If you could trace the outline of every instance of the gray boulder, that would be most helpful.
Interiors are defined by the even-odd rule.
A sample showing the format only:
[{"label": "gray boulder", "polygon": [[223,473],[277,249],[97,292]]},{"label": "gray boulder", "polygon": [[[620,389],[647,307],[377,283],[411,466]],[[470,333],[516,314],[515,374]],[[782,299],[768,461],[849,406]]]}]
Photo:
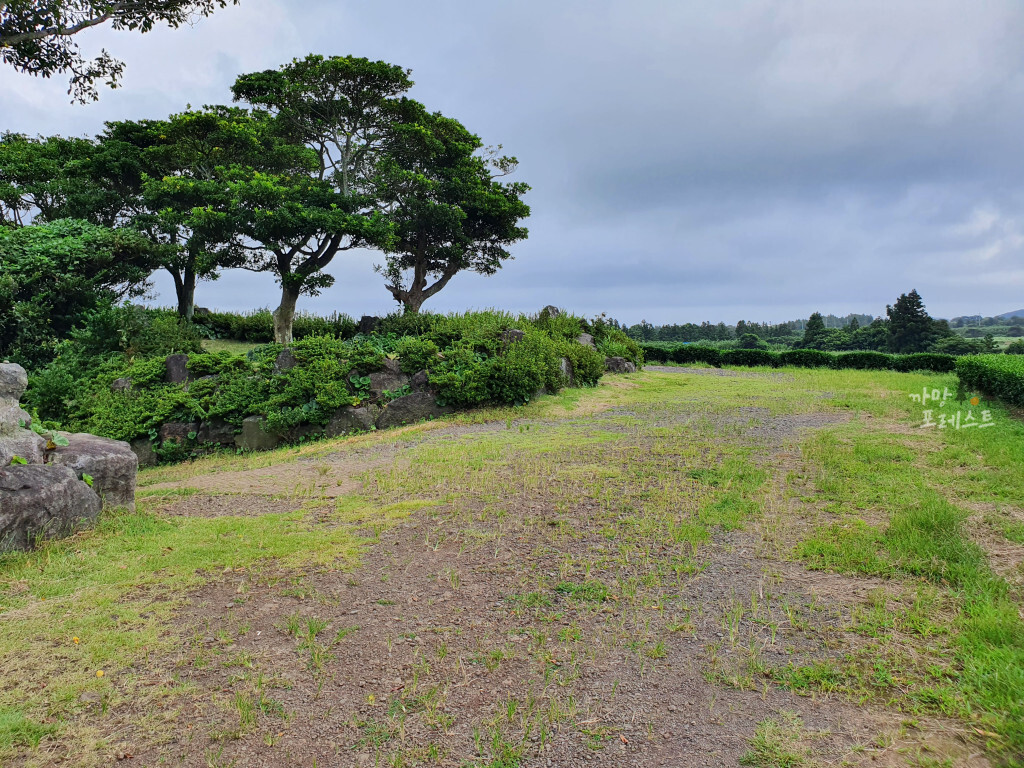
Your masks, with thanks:
[{"label": "gray boulder", "polygon": [[122,507],[134,510],[136,481],[139,460],[128,443],[87,434],[61,434],[68,439],[68,446],[58,446],[48,454],[47,460],[50,465],[68,467],[81,479],[86,475],[92,476],[92,489],[99,497],[105,507]]},{"label": "gray boulder", "polygon": [[507,329],[501,333],[502,341],[506,346],[517,343],[525,338],[525,332],[517,329]]},{"label": "gray boulder", "polygon": [[280,352],[275,361],[273,372],[276,375],[283,374],[298,365],[298,360],[290,349],[286,348]]},{"label": "gray boulder", "polygon": [[39,539],[65,536],[73,532],[77,527],[94,522],[102,508],[98,495],[68,467],[38,464],[0,468],[0,551],[31,549]]},{"label": "gray boulder", "polygon": [[0,436],[5,435],[12,435],[24,427],[31,426],[31,416],[24,410],[20,406],[17,400],[12,398],[0,397]]},{"label": "gray boulder", "polygon": [[5,362],[0,364],[0,398],[7,398],[18,401],[26,389],[28,384],[27,374],[25,370],[22,366],[12,363]]},{"label": "gray boulder", "polygon": [[426,419],[436,418],[454,412],[452,408],[438,404],[434,395],[428,392],[416,392],[396,399],[386,405],[376,421],[376,428],[381,429],[417,422]]},{"label": "gray boulder", "polygon": [[331,438],[356,432],[369,431],[375,424],[375,415],[368,406],[359,407],[347,406],[336,411],[326,427],[326,436]]},{"label": "gray boulder", "polygon": [[252,451],[270,450],[277,447],[280,442],[280,436],[275,433],[269,432],[262,428],[265,421],[264,416],[251,416],[244,419],[241,433],[235,437],[235,444],[243,450]]},{"label": "gray boulder", "polygon": [[378,398],[386,391],[394,392],[409,384],[409,376],[403,373],[397,360],[385,359],[383,370],[369,374],[371,397]]},{"label": "gray boulder", "polygon": [[158,458],[151,441],[148,437],[140,437],[132,440],[130,444],[130,448],[137,458],[140,467],[145,466],[154,466],[158,463]]},{"label": "gray boulder", "polygon": [[16,456],[26,460],[30,464],[40,464],[44,463],[47,443],[46,439],[27,429],[16,429],[11,433],[0,437],[0,468],[10,465],[12,460]]},{"label": "gray boulder", "polygon": [[121,377],[116,379],[111,383],[110,388],[112,392],[125,392],[130,390],[133,383],[131,377]]},{"label": "gray boulder", "polygon": [[573,366],[571,361],[568,358],[562,357],[559,362],[560,372],[568,387],[572,387],[575,383]]},{"label": "gray boulder", "polygon": [[197,437],[197,441],[201,444],[230,445],[235,445],[236,428],[224,420],[218,419],[213,420],[202,422],[198,430]]},{"label": "gray boulder", "polygon": [[429,375],[426,370],[421,370],[413,375],[410,379],[409,383],[410,387],[414,392],[421,391],[426,391],[430,388]]},{"label": "gray boulder", "polygon": [[561,312],[558,308],[553,305],[548,305],[541,310],[541,314],[546,314],[550,317],[555,318],[560,316]]},{"label": "gray boulder", "polygon": [[362,316],[358,325],[358,332],[361,334],[368,335],[375,332],[381,320],[379,317],[373,316]]},{"label": "gray boulder", "polygon": [[593,336],[587,333],[582,333],[577,337],[577,342],[582,345],[591,347],[596,349],[596,347]]},{"label": "gray boulder", "polygon": [[184,354],[172,354],[167,357],[165,361],[166,371],[166,382],[174,384],[182,384],[188,382],[191,377],[188,370],[188,355]]},{"label": "gray boulder", "polygon": [[192,422],[167,422],[162,425],[159,430],[159,438],[161,443],[174,442],[181,444],[197,437],[200,426],[200,421],[194,421]]},{"label": "gray boulder", "polygon": [[611,373],[632,373],[636,372],[636,368],[635,364],[620,357],[608,357],[605,361],[606,370]]}]

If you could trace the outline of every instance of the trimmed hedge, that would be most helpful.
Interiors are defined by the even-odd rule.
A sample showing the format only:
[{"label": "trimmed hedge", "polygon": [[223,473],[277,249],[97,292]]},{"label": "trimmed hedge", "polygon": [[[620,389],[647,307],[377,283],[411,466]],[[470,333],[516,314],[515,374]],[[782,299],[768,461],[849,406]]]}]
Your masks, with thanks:
[{"label": "trimmed hedge", "polygon": [[779,355],[780,365],[787,366],[815,368],[838,368],[837,355],[833,353],[810,349],[796,349],[784,352]]},{"label": "trimmed hedge", "polygon": [[933,353],[916,353],[912,354],[894,356],[894,369],[901,372],[920,371],[928,371],[944,373],[955,371],[957,357],[949,354]]},{"label": "trimmed hedge", "polygon": [[934,353],[921,353],[905,355],[894,355],[873,351],[857,351],[836,353],[810,349],[794,349],[778,353],[767,350],[746,350],[742,349],[720,350],[699,344],[674,344],[662,342],[648,342],[641,345],[645,359],[651,362],[670,362],[681,364],[705,363],[717,367],[724,365],[760,367],[766,366],[779,367],[786,366],[812,368],[913,371],[919,370],[946,373],[954,370],[957,359],[954,355]]},{"label": "trimmed hedge", "polygon": [[721,352],[720,357],[722,364],[727,365],[754,367],[779,367],[779,356],[766,350],[754,349],[735,349]]},{"label": "trimmed hedge", "polygon": [[880,370],[892,369],[893,363],[892,356],[881,352],[871,351],[858,351],[836,355],[837,367],[841,369]]},{"label": "trimmed hedge", "polygon": [[1024,408],[1024,358],[1016,355],[982,355],[958,358],[955,368],[962,389],[975,390],[999,399],[1008,404]]},{"label": "trimmed hedge", "polygon": [[722,363],[721,354],[719,350],[699,345],[685,345],[672,350],[670,358],[672,362],[684,364],[691,363],[704,363],[716,367],[721,367]]}]

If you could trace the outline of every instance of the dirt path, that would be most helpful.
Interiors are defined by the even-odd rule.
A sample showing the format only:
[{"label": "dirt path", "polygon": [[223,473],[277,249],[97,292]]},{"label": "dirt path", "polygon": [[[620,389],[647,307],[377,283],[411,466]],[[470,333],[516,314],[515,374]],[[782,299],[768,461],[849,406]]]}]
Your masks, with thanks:
[{"label": "dirt path", "polygon": [[[879,582],[807,571],[787,558],[785,542],[756,515],[733,522],[731,505],[772,494],[799,459],[795,446],[805,433],[848,418],[814,403],[807,412],[775,417],[761,407],[710,416],[685,398],[669,405],[630,404],[581,420],[521,422],[449,429],[360,451],[348,451],[261,469],[224,472],[149,487],[149,491],[195,489],[195,494],[153,501],[161,515],[217,515],[312,510],[326,526],[335,500],[353,493],[391,504],[405,499],[391,480],[407,472],[410,500],[423,499],[421,509],[391,528],[361,521],[372,540],[356,570],[231,572],[192,596],[178,623],[187,641],[179,656],[146,671],[156,679],[174,680],[181,690],[161,727],[140,728],[148,713],[127,707],[115,715],[111,736],[132,765],[233,766],[599,766],[703,766],[758,765],[903,765],[927,742],[965,766],[989,764],[963,746],[953,725],[920,718],[909,725],[899,713],[826,694],[801,695],[775,684],[767,670],[841,656],[846,650],[838,624]],[[713,475],[719,463],[735,461],[742,472],[768,472],[755,494],[739,495]],[[776,748],[775,761],[749,762],[759,732]],[[659,530],[644,531],[646,506],[657,509]],[[725,371],[667,369],[676,373],[723,376]],[[706,526],[707,536],[686,527],[691,519]]]}]

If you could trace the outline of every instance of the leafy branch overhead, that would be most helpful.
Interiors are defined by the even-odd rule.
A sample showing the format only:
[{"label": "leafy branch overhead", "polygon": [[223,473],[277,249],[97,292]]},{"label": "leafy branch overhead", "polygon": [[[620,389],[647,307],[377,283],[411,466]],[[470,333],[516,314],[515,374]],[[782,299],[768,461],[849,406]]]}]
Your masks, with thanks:
[{"label": "leafy branch overhead", "polygon": [[104,50],[94,59],[84,57],[73,37],[90,28],[105,25],[113,29],[148,32],[158,23],[165,23],[173,28],[192,22],[230,4],[237,4],[238,0],[126,0],[119,2],[96,0],[2,0],[0,4],[0,58],[18,71],[47,78],[57,74],[70,74],[69,93],[78,102],[98,99],[96,83],[103,80],[111,87],[116,87],[125,65]]}]

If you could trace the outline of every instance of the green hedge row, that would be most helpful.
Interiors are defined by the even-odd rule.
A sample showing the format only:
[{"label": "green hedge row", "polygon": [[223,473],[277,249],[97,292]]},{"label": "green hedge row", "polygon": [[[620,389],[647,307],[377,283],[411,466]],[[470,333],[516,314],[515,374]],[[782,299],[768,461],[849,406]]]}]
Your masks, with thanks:
[{"label": "green hedge row", "polygon": [[953,371],[957,358],[948,354],[921,353],[905,355],[892,355],[872,351],[836,353],[807,349],[796,349],[778,353],[765,350],[720,350],[700,345],[683,345],[670,347],[659,345],[641,344],[647,362],[670,362],[682,364],[702,363],[718,367],[725,365],[760,367],[795,367],[847,369],[891,370],[902,371],[925,370],[944,373]]},{"label": "green hedge row", "polygon": [[998,398],[1008,404],[1024,408],[1024,357],[1013,355],[980,355],[959,358],[956,363],[956,370],[962,389],[978,391],[990,396]]}]

